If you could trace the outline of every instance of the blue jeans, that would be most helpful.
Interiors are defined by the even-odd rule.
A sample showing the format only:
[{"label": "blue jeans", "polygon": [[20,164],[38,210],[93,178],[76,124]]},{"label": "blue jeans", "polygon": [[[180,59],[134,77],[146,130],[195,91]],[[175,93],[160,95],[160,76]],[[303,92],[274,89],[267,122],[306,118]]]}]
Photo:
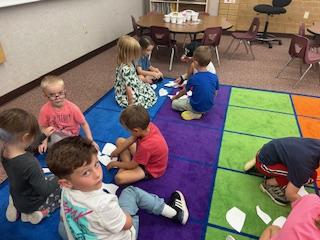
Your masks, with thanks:
[{"label": "blue jeans", "polygon": [[[137,214],[140,208],[144,210],[155,215],[159,215],[162,213],[165,203],[163,198],[159,198],[157,195],[149,193],[139,188],[133,186],[129,186],[122,191],[119,197],[119,204],[122,210],[130,215],[131,215],[133,221],[133,225],[136,231],[136,238],[138,237],[139,223],[139,217]],[[60,220],[59,227],[59,233],[63,240],[67,240],[67,237],[63,222]]]},{"label": "blue jeans", "polygon": [[139,225],[139,217],[137,214],[140,208],[150,213],[155,215],[159,215],[162,213],[165,203],[163,198],[159,198],[157,195],[149,193],[139,188],[133,186],[129,186],[122,191],[119,198],[119,204],[123,211],[131,215],[133,221],[133,225],[136,231],[136,238],[138,237]]}]

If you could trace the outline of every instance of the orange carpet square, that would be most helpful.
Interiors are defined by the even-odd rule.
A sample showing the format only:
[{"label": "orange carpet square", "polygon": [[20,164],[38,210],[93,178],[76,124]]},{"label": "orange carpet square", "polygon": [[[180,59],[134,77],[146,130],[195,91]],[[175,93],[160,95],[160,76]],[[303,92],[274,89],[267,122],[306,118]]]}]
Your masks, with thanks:
[{"label": "orange carpet square", "polygon": [[317,138],[320,139],[320,119],[317,119],[305,117],[298,117],[298,119],[301,131],[303,137]]},{"label": "orange carpet square", "polygon": [[301,115],[305,116],[314,117],[320,118],[320,98],[310,97],[293,95],[292,98],[294,104],[295,110],[297,115]]}]

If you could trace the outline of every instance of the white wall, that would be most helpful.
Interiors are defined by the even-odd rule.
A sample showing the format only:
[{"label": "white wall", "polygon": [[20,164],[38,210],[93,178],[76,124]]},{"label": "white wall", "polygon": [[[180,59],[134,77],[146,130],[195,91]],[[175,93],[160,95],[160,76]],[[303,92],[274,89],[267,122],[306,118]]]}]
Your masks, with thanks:
[{"label": "white wall", "polygon": [[209,15],[218,16],[219,4],[219,0],[209,0],[208,2],[209,6],[208,12],[211,14]]},{"label": "white wall", "polygon": [[38,2],[4,8],[0,8],[0,42],[6,54],[6,62],[0,65],[0,96],[1,96],[35,79],[84,55],[89,52],[98,48],[133,30],[131,23],[130,15],[137,17],[143,15],[144,7],[143,0],[47,0]]}]

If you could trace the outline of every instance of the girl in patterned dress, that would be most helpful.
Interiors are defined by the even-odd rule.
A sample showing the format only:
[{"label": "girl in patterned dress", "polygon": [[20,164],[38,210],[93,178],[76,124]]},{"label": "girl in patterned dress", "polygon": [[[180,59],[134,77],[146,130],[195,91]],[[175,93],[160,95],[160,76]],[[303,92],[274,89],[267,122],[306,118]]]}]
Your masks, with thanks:
[{"label": "girl in patterned dress", "polygon": [[141,105],[145,108],[149,108],[155,104],[157,100],[157,97],[155,93],[150,84],[144,82],[140,80],[136,72],[133,62],[139,58],[141,54],[141,48],[137,40],[129,36],[125,35],[120,38],[117,45],[118,49],[117,63],[116,74],[116,78],[114,87],[115,89],[115,99],[118,104],[122,107],[126,107],[133,104],[137,105]]}]

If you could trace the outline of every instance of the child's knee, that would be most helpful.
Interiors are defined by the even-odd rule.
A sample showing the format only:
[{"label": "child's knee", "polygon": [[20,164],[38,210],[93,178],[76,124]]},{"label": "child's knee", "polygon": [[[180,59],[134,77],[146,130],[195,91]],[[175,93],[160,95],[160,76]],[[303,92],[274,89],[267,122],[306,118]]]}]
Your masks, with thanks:
[{"label": "child's knee", "polygon": [[126,140],[125,138],[121,137],[119,137],[116,141],[116,146],[122,145]]},{"label": "child's knee", "polygon": [[126,183],[126,180],[124,175],[120,173],[116,174],[114,179],[116,184],[118,185],[122,185]]}]

